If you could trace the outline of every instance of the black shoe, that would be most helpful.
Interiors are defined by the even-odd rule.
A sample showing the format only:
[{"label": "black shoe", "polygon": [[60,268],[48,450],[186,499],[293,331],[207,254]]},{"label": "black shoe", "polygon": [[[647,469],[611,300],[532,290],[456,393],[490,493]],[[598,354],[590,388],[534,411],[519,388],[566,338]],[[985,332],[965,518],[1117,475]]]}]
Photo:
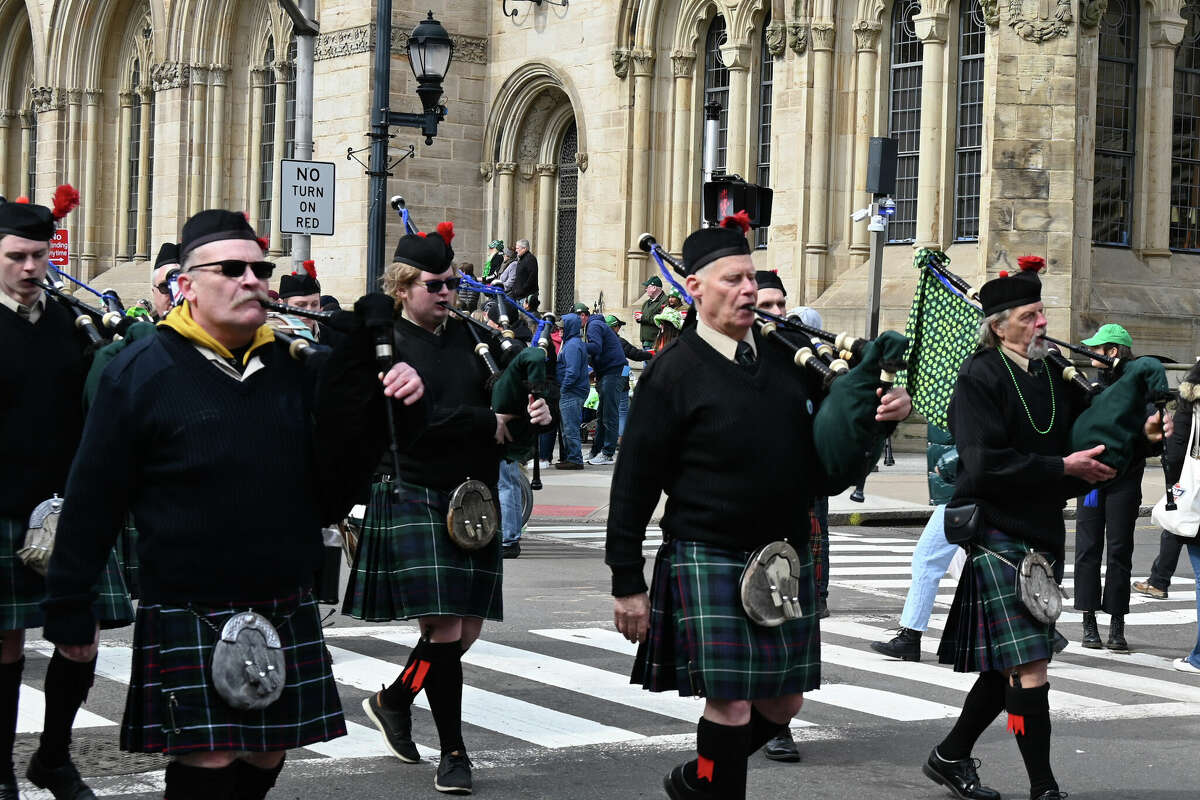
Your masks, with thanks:
[{"label": "black shoe", "polygon": [[887,656],[905,661],[912,661],[917,662],[921,660],[921,651],[920,647],[922,632],[901,627],[897,635],[888,642],[873,642],[869,645],[873,650]]},{"label": "black shoe", "polygon": [[1052,646],[1053,652],[1056,654],[1061,652],[1067,648],[1069,644],[1069,640],[1055,628],[1054,634],[1054,638]]},{"label": "black shoe", "polygon": [[684,774],[684,765],[678,765],[664,779],[664,788],[668,797],[672,800],[711,800],[716,797],[711,792],[689,785]]},{"label": "black shoe", "polygon": [[512,559],[519,558],[521,551],[521,547],[519,542],[520,541],[502,545],[502,559]]},{"label": "black shoe", "polygon": [[830,612],[828,606],[827,598],[817,598],[817,615],[818,619],[824,619],[830,617]]},{"label": "black shoe", "polygon": [[419,763],[421,758],[416,746],[411,737],[411,708],[398,711],[386,708],[380,702],[380,694],[376,693],[362,701],[362,706],[367,716],[382,733],[387,747],[397,758],[406,763]]},{"label": "black shoe", "polygon": [[1131,652],[1124,634],[1124,617],[1119,615],[1112,615],[1110,621],[1110,625],[1109,634],[1105,646],[1110,651],[1121,654],[1127,654]]},{"label": "black shoe", "polygon": [[1083,628],[1082,647],[1090,649],[1101,649],[1103,645],[1098,630],[1095,614],[1095,612],[1088,611],[1083,613],[1083,618],[1082,622]]},{"label": "black shoe", "polygon": [[978,760],[970,757],[954,761],[944,761],[938,754],[935,746],[922,768],[923,773],[932,780],[948,788],[953,795],[961,800],[1001,800],[1001,794],[990,788],[981,785],[977,772]]},{"label": "black shoe", "polygon": [[19,800],[19,791],[17,782],[15,776],[0,782],[0,800]]},{"label": "black shoe", "polygon": [[27,779],[37,787],[49,790],[56,800],[96,800],[94,793],[82,780],[80,774],[74,764],[69,760],[59,767],[52,769],[46,767],[40,762],[39,753],[35,752],[31,759],[26,774]]},{"label": "black shoe", "polygon": [[567,461],[560,461],[555,464],[555,468],[561,470],[580,470],[584,469],[584,465],[580,462]]},{"label": "black shoe", "polygon": [[456,753],[443,753],[438,768],[435,779],[435,789],[440,792],[452,794],[472,794],[471,761],[464,751]]},{"label": "black shoe", "polygon": [[785,726],[780,730],[779,734],[767,742],[764,749],[764,755],[769,759],[774,761],[795,763],[802,759],[789,727]]},{"label": "black shoe", "polygon": [[1052,789],[1042,793],[1032,800],[1065,800],[1069,797],[1068,793],[1056,789]]}]

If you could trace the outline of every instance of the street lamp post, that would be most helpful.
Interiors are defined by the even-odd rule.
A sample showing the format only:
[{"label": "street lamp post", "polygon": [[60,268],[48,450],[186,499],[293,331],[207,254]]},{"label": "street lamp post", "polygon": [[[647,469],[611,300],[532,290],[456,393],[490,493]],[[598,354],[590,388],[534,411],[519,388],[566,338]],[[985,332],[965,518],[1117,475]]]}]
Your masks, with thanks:
[{"label": "street lamp post", "polygon": [[431,146],[441,120],[445,118],[447,110],[440,102],[443,90],[442,85],[453,56],[453,43],[445,28],[433,17],[432,10],[413,30],[408,43],[409,62],[418,83],[417,93],[424,111],[417,113],[392,112],[390,108],[390,52],[392,0],[377,0],[372,125],[370,135],[372,141],[368,169],[370,179],[369,195],[367,274],[367,291],[377,291],[384,266],[386,239],[387,194],[389,129],[393,126],[418,128],[425,137],[426,144]]}]

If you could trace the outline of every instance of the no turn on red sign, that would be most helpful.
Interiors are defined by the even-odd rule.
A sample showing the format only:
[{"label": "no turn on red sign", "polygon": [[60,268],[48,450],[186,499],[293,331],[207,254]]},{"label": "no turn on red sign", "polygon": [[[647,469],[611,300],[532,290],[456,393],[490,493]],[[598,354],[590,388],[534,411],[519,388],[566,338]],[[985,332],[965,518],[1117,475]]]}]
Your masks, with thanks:
[{"label": "no turn on red sign", "polygon": [[336,167],[334,163],[283,159],[281,163],[280,202],[280,232],[292,234],[334,235],[334,204]]}]

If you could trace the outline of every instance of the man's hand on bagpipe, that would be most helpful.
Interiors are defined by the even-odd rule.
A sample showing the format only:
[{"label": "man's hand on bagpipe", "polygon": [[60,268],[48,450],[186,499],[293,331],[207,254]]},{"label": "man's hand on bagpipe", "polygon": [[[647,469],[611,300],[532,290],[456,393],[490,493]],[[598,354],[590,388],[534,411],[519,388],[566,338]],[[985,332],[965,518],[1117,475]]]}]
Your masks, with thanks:
[{"label": "man's hand on bagpipe", "polygon": [[912,413],[912,401],[905,387],[892,386],[885,392],[884,386],[880,386],[875,392],[880,399],[880,404],[876,411],[875,420],[879,422],[899,422],[904,420]]},{"label": "man's hand on bagpipe", "polygon": [[400,401],[406,406],[410,406],[417,402],[424,395],[424,386],[421,377],[412,366],[404,362],[398,362],[389,369],[386,374],[381,373],[380,378],[385,396]]},{"label": "man's hand on bagpipe", "polygon": [[1157,443],[1171,437],[1174,431],[1173,417],[1165,414],[1163,410],[1157,410],[1146,419],[1144,430],[1147,440],[1152,443]]},{"label": "man's hand on bagpipe", "polygon": [[530,421],[533,425],[542,427],[549,426],[552,422],[552,414],[548,403],[545,398],[535,396],[530,393],[527,411]]}]

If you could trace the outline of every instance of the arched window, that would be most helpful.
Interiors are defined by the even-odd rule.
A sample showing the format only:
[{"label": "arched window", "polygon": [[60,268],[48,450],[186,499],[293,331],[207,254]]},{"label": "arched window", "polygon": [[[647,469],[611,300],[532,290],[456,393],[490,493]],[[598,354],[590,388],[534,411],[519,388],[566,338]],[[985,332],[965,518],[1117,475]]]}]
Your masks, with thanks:
[{"label": "arched window", "polygon": [[920,0],[898,0],[894,5],[891,27],[889,111],[889,135],[898,140],[898,152],[895,194],[896,210],[888,228],[888,242],[911,242],[915,240],[920,131],[921,123],[921,98],[923,46],[915,31],[913,19],[920,9]]},{"label": "arched window", "polygon": [[1179,250],[1200,250],[1200,0],[1189,0],[1180,11],[1188,25],[1176,54],[1174,80],[1170,247]]},{"label": "arched window", "polygon": [[[295,66],[297,50],[297,43],[293,35],[288,47],[287,57],[286,101],[284,105],[284,122],[285,126],[284,145],[284,150],[280,158],[291,159],[295,157],[296,94],[296,73]],[[281,234],[279,248],[283,255],[290,255],[292,251],[292,234]]]},{"label": "arched window", "polygon": [[1110,0],[1099,30],[1096,111],[1094,188],[1092,238],[1096,244],[1129,246],[1131,242],[1134,158],[1137,61],[1138,47],[1138,10],[1135,0]]},{"label": "arched window", "polygon": [[[761,62],[759,75],[758,116],[758,138],[756,183],[761,186],[770,186],[771,156],[771,138],[773,107],[773,59],[767,44],[767,29],[771,21],[769,13],[763,23],[759,50]],[[766,248],[768,240],[768,232],[766,228],[760,228],[755,231],[755,248]]]},{"label": "arched window", "polygon": [[[710,24],[705,47],[704,104],[715,101],[721,105],[719,128],[716,147],[715,171],[723,172],[727,163],[726,159],[728,132],[729,74],[719,49],[726,41],[726,24],[723,16],[716,16]],[[701,153],[706,152],[708,147],[707,134],[705,131]],[[704,116],[704,112],[701,108],[701,120]]]},{"label": "arched window", "polygon": [[576,300],[576,282],[575,278],[578,184],[578,165],[577,161],[578,139],[576,123],[571,122],[565,133],[558,160],[558,195],[556,245],[554,260],[555,277],[554,286],[554,310],[560,314],[568,312]]},{"label": "arched window", "polygon": [[[274,80],[269,78],[264,87],[261,132],[260,159],[258,225],[258,235],[269,237],[271,233],[271,208],[273,192],[274,158],[274,143],[276,92]],[[273,38],[268,38],[264,59],[267,69],[271,69],[275,60],[275,51]]]},{"label": "arched window", "polygon": [[[141,152],[141,134],[142,118],[140,98],[135,94],[130,111],[129,136],[126,149],[128,161],[126,193],[128,198],[127,229],[126,249],[125,255],[131,258],[136,254],[138,237],[139,188]],[[134,59],[131,67],[129,85],[132,91],[137,92],[141,82],[140,59]]]},{"label": "arched window", "polygon": [[29,131],[28,159],[26,165],[26,180],[27,190],[24,194],[31,203],[35,203],[37,152],[38,130],[38,114],[30,105],[29,116],[30,120]]},{"label": "arched window", "polygon": [[954,237],[956,241],[978,240],[979,233],[980,182],[982,167],[984,61],[986,30],[979,0],[963,0],[960,4],[959,37],[958,115],[955,154],[955,200]]}]

